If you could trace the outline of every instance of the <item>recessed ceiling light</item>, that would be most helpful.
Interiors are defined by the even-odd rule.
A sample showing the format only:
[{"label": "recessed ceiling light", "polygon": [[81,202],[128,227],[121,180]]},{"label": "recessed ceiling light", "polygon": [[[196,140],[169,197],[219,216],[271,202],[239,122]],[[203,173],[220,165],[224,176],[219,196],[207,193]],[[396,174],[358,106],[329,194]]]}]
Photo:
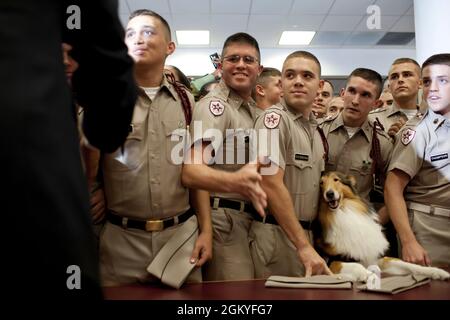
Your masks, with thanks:
[{"label": "recessed ceiling light", "polygon": [[316,32],[314,31],[283,31],[283,32],[279,41],[279,45],[309,45],[314,36]]},{"label": "recessed ceiling light", "polygon": [[176,31],[177,43],[180,45],[208,45],[209,43],[209,31],[207,30],[178,30]]}]

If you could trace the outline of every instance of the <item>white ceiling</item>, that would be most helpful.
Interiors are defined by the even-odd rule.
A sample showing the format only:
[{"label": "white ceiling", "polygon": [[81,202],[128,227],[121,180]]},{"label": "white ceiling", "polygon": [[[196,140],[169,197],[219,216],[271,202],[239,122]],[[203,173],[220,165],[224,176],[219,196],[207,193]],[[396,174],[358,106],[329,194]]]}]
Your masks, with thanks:
[{"label": "white ceiling", "polygon": [[[388,32],[414,32],[414,15],[413,0],[119,0],[119,13],[122,22],[125,26],[130,12],[139,9],[150,9],[160,14],[167,20],[171,27],[173,36],[176,42],[175,30],[210,30],[211,45],[194,47],[213,48],[221,47],[226,37],[236,32],[242,31],[251,34],[258,40],[260,47],[269,48],[281,48],[278,44],[282,31],[289,30],[295,30],[318,31],[309,47],[324,48],[332,47],[345,48],[355,47],[368,48],[384,48],[389,47],[414,48],[415,44],[414,39],[405,45],[387,46],[380,46],[375,44]],[[372,3],[380,7],[381,30],[368,30],[366,23],[369,16],[366,11]]]}]

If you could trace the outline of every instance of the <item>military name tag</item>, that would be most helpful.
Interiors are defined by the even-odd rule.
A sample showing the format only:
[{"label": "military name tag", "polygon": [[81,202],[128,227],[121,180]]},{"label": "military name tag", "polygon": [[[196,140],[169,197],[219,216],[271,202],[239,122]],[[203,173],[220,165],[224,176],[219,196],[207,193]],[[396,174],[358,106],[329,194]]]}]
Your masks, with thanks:
[{"label": "military name tag", "polygon": [[307,161],[309,160],[309,156],[308,155],[300,154],[295,154],[295,160]]},{"label": "military name tag", "polygon": [[430,157],[432,158],[430,158],[432,162],[441,160],[448,159],[448,153],[446,153],[442,154],[433,156]]}]

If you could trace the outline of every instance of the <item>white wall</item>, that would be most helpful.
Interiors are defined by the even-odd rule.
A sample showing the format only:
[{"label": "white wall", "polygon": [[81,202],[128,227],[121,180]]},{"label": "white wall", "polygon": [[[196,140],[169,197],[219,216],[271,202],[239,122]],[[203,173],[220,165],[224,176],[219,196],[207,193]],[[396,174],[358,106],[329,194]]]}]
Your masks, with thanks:
[{"label": "white wall", "polygon": [[[315,48],[306,50],[317,56],[322,66],[322,74],[326,76],[347,76],[354,69],[358,67],[364,67],[376,70],[382,75],[386,75],[391,64],[396,58],[403,57],[407,57],[415,59],[416,53],[414,49],[328,49]],[[167,59],[167,63],[179,67],[186,75],[193,76],[203,75],[215,71],[208,55],[218,51],[220,55],[220,49],[177,48],[173,55]],[[262,59],[262,65],[281,69],[285,57],[297,49],[265,49],[261,49]]]}]

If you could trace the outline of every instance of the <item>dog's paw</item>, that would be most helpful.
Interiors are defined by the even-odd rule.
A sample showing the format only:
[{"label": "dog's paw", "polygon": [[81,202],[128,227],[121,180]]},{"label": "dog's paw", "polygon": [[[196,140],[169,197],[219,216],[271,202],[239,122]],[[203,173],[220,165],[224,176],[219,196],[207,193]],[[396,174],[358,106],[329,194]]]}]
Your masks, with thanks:
[{"label": "dog's paw", "polygon": [[429,275],[432,279],[437,280],[446,280],[450,279],[450,274],[447,272],[441,269],[433,267],[432,266],[429,270]]},{"label": "dog's paw", "polygon": [[367,282],[368,277],[374,273],[370,271],[360,264],[356,263],[349,263],[347,264],[346,265],[346,269],[344,273],[354,282]]}]

